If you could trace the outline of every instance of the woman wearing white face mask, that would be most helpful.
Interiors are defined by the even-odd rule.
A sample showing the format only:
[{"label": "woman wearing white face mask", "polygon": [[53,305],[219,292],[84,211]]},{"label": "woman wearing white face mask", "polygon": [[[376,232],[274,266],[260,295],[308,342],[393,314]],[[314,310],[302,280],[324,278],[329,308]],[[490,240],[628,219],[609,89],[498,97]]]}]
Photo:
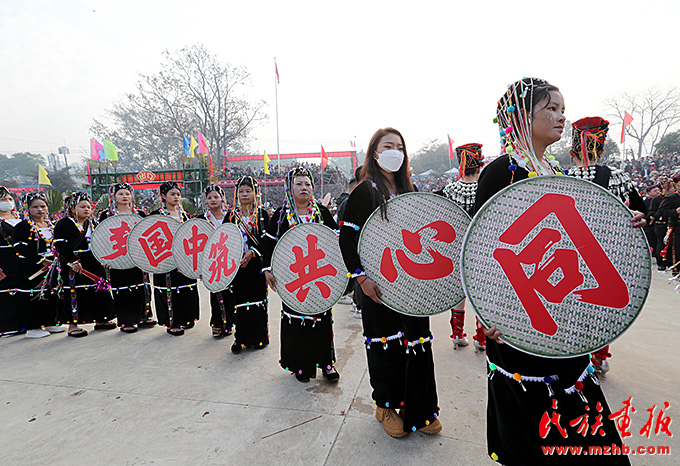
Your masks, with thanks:
[{"label": "woman wearing white face mask", "polygon": [[393,127],[377,130],[371,139],[361,174],[362,183],[356,187],[348,199],[341,224],[340,243],[345,263],[349,271],[361,286],[362,321],[365,337],[371,341],[382,340],[385,344],[366,346],[368,367],[377,417],[387,434],[393,437],[401,437],[412,431],[419,430],[430,435],[441,431],[442,427],[438,417],[437,395],[431,342],[427,341],[422,345],[422,351],[406,353],[400,341],[404,339],[411,341],[430,337],[429,318],[408,316],[393,311],[379,301],[380,291],[375,283],[367,277],[357,251],[360,230],[375,209],[380,208],[382,216],[386,216],[385,202],[392,196],[415,191],[411,182],[405,145],[402,135]]},{"label": "woman wearing white face mask", "polygon": [[0,281],[0,335],[12,335],[21,330],[18,313],[18,298],[16,290],[19,283],[16,252],[13,247],[13,238],[14,228],[21,220],[16,212],[14,199],[7,188],[0,186],[0,268],[3,272]]}]

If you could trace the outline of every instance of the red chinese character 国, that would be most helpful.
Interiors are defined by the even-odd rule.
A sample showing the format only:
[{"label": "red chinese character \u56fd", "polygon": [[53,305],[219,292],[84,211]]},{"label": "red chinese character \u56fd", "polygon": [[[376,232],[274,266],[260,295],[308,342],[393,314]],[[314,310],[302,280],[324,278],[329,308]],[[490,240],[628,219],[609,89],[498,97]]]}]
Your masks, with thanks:
[{"label": "red chinese character \u56fd", "polygon": [[[428,247],[426,249],[432,260],[426,263],[415,262],[409,258],[403,249],[395,249],[395,255],[399,264],[408,275],[419,280],[434,280],[448,276],[454,271],[453,259],[445,256],[435,249]],[[432,222],[413,232],[405,229],[401,230],[403,242],[406,249],[414,255],[420,255],[423,250],[421,239],[421,231],[428,229],[436,230],[433,240],[449,244],[455,240],[456,236],[455,229],[449,223],[440,220]],[[381,273],[390,283],[394,283],[398,277],[398,272],[393,261],[391,248],[387,247],[383,251],[380,266]]]},{"label": "red chinese character \u56fd", "polygon": [[213,261],[209,268],[211,275],[208,281],[211,283],[221,280],[223,273],[225,277],[229,275],[237,268],[236,260],[232,259],[230,265],[228,259],[229,250],[226,244],[229,235],[221,231],[219,240],[212,245],[210,251],[208,259]]},{"label": "red chinese character \u56fd", "polygon": [[318,268],[318,262],[326,257],[325,253],[321,249],[317,249],[318,239],[315,235],[309,234],[306,238],[308,249],[308,255],[305,256],[302,248],[298,246],[294,246],[292,250],[295,256],[295,262],[289,267],[292,272],[297,274],[298,278],[285,285],[285,288],[292,293],[297,289],[296,297],[300,302],[304,302],[311,288],[305,285],[312,283],[316,285],[324,299],[328,298],[331,293],[330,287],[320,279],[327,276],[336,276],[338,272],[336,268],[330,263]]},{"label": "red chinese character \u56fd", "polygon": [[[578,301],[619,309],[628,305],[630,300],[628,290],[620,275],[585,222],[576,209],[574,199],[566,195],[551,193],[543,196],[519,217],[499,238],[501,242],[513,245],[520,244],[538,224],[551,214],[555,215],[573,244],[575,249],[557,248],[551,256],[542,262],[551,247],[563,238],[559,231],[549,228],[542,228],[525,248],[517,254],[509,249],[497,248],[492,255],[501,266],[530,319],[532,327],[540,333],[552,336],[557,333],[558,327],[539,296],[551,303],[560,303],[571,293],[579,295]],[[584,283],[584,277],[579,268],[579,254],[599,285],[595,288],[575,290]],[[558,268],[563,275],[555,285],[549,279]],[[523,266],[533,266],[533,274],[528,276]]]},{"label": "red chinese character \u56fd", "polygon": [[125,221],[121,221],[121,225],[117,228],[113,228],[109,231],[111,232],[110,241],[113,242],[112,246],[113,252],[106,256],[102,256],[102,260],[111,260],[127,255],[127,239],[131,229],[129,225]]},{"label": "red chinese character \u56fd", "polygon": [[198,262],[199,255],[203,250],[208,239],[207,235],[203,233],[199,233],[198,226],[194,224],[191,228],[192,237],[183,240],[183,247],[185,254],[192,256],[192,266],[194,271],[198,270]]},{"label": "red chinese character \u56fd", "polygon": [[157,266],[166,259],[172,256],[172,248],[173,236],[166,222],[161,221],[157,221],[144,231],[138,240],[141,245],[149,263],[153,267]]}]

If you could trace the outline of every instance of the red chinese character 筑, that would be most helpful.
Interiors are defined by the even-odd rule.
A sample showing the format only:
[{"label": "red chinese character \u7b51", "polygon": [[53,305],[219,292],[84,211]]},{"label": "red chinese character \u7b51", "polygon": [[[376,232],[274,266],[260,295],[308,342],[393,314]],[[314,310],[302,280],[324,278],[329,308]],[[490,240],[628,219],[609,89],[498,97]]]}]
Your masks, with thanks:
[{"label": "red chinese character \u7b51", "polygon": [[221,280],[223,274],[226,276],[230,275],[237,267],[235,260],[231,258],[231,265],[228,265],[228,258],[229,250],[225,243],[229,236],[227,233],[221,231],[219,240],[212,245],[210,251],[208,259],[213,260],[214,259],[209,268],[211,275],[208,281],[211,283]]},{"label": "red chinese character \u7b51", "polygon": [[121,225],[119,227],[110,229],[111,235],[109,239],[113,242],[112,246],[113,252],[106,256],[102,256],[102,260],[111,260],[127,255],[127,239],[131,229],[129,225],[125,221],[121,221]]},{"label": "red chinese character \u7b51", "polygon": [[298,274],[298,278],[285,285],[285,288],[292,293],[297,289],[296,297],[300,302],[304,302],[310,290],[306,285],[313,282],[318,288],[323,298],[326,299],[331,295],[331,289],[327,284],[318,280],[326,276],[337,276],[337,270],[333,265],[327,264],[319,268],[318,261],[327,257],[321,249],[317,249],[318,239],[315,235],[310,234],[306,237],[308,248],[308,255],[305,256],[302,248],[298,246],[294,246],[292,250],[295,256],[295,262],[289,267],[292,272]]},{"label": "red chinese character \u7b51", "polygon": [[[398,263],[409,276],[421,280],[436,280],[450,275],[454,269],[453,261],[435,249],[427,247],[427,251],[433,260],[426,263],[416,262],[410,259],[403,250],[397,249],[395,253]],[[456,236],[455,229],[447,222],[439,220],[430,223],[414,232],[405,229],[401,230],[404,245],[409,252],[416,255],[421,254],[423,249],[420,232],[427,229],[432,229],[437,232],[431,239],[449,244],[455,240]],[[380,267],[381,274],[391,283],[395,282],[398,277],[398,272],[393,262],[391,249],[387,247],[383,251]]]},{"label": "red chinese character \u7b51", "polygon": [[172,248],[173,236],[167,223],[161,221],[157,221],[144,231],[138,240],[141,245],[149,263],[153,267],[157,266],[166,259],[172,256]]},{"label": "red chinese character \u7b51", "polygon": [[[539,296],[552,303],[560,303],[571,293],[579,295],[578,301],[619,309],[628,305],[630,301],[628,290],[620,275],[576,209],[574,199],[566,195],[551,193],[543,196],[521,215],[499,238],[501,242],[514,245],[520,244],[537,225],[551,214],[555,215],[576,249],[557,248],[553,254],[541,264],[545,254],[563,237],[559,231],[544,227],[518,255],[509,249],[497,248],[492,255],[500,264],[529,317],[533,328],[539,332],[551,336],[557,333],[558,327]],[[584,276],[579,270],[579,254],[599,285],[595,288],[574,290],[584,283]],[[562,278],[554,285],[548,280],[557,269],[561,270]],[[529,277],[524,270],[523,265],[533,266],[533,274]]]},{"label": "red chinese character \u7b51", "polygon": [[635,413],[636,409],[632,405],[632,396],[623,402],[624,406],[623,408],[615,413],[609,414],[609,419],[614,420],[615,424],[621,435],[622,439],[632,436],[632,435],[628,430],[631,424],[631,420],[629,412]]},{"label": "red chinese character \u7b51", "polygon": [[549,416],[547,411],[545,411],[541,419],[539,426],[539,433],[541,438],[545,439],[549,433],[553,424],[562,436],[562,437],[567,438],[568,434],[565,429],[561,426],[560,421],[561,415],[557,411],[557,400],[553,399],[552,408],[554,410],[550,416]]},{"label": "red chinese character \u7b51", "polygon": [[198,270],[198,262],[199,255],[203,250],[208,239],[207,235],[203,233],[199,233],[198,226],[194,224],[191,228],[192,237],[183,240],[183,246],[185,254],[192,256],[192,266],[194,271]]}]

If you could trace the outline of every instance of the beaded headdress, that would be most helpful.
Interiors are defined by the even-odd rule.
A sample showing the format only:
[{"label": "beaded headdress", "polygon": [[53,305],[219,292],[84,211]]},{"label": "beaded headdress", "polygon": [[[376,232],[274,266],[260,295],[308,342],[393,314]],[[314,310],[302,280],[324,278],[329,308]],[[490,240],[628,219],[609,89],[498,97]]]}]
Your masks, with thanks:
[{"label": "beaded headdress", "polygon": [[160,185],[159,190],[160,194],[163,195],[167,195],[170,190],[174,189],[181,190],[177,182],[173,181],[167,181]]},{"label": "beaded headdress", "polygon": [[[284,185],[285,189],[286,210],[288,211],[287,217],[291,226],[302,222],[297,211],[296,203],[294,198],[293,187],[295,178],[299,176],[305,176],[309,178],[312,185],[312,189],[314,189],[314,179],[310,170],[303,167],[298,167],[288,172],[286,176]],[[317,219],[317,221],[321,222],[321,214],[317,203],[312,192],[309,202],[308,211],[310,216]]]},{"label": "beaded headdress", "polygon": [[47,198],[44,192],[28,192],[23,195],[21,199],[21,204],[22,210],[28,217],[29,213],[29,208],[32,203],[36,200],[41,200],[48,204]]},{"label": "beaded headdress", "polygon": [[132,197],[131,200],[131,209],[134,213],[134,189],[130,184],[126,183],[118,183],[110,186],[109,191],[109,213],[114,214],[116,210],[115,194],[119,191],[124,189],[129,191]]},{"label": "beaded headdress", "polygon": [[[533,98],[536,91],[555,88],[546,81],[538,78],[526,77],[509,85],[507,91],[497,103],[497,116],[493,121],[499,125],[502,152],[507,154],[512,160],[510,170],[514,171],[518,165],[527,170],[530,176],[535,176],[539,174],[553,174],[540,164],[532,143],[532,120],[533,108],[536,103]],[[553,168],[560,170],[559,164],[552,155],[547,157],[547,159]]]},{"label": "beaded headdress", "polygon": [[483,144],[475,143],[470,143],[456,147],[456,153],[460,167],[459,168],[459,176],[462,177],[466,168],[478,168],[483,166],[483,156],[481,150]]},{"label": "beaded headdress", "polygon": [[77,191],[66,198],[64,205],[65,205],[65,214],[70,217],[74,219],[74,209],[80,202],[85,201],[91,202],[90,196],[87,192],[83,191]]},{"label": "beaded headdress", "polygon": [[572,157],[583,161],[587,168],[591,161],[596,161],[603,152],[609,127],[609,122],[601,117],[586,117],[572,123],[572,145],[570,152]]}]

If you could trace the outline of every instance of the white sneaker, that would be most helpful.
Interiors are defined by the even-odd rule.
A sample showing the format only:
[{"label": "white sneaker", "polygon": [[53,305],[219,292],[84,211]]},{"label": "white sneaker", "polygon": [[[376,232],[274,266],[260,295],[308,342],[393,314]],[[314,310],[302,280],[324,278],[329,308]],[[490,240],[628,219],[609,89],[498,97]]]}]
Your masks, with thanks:
[{"label": "white sneaker", "polygon": [[477,340],[474,340],[475,352],[476,353],[480,352],[484,352],[486,349],[486,345],[484,345],[480,344]]},{"label": "white sneaker", "polygon": [[50,333],[60,333],[66,331],[67,327],[64,325],[60,325],[62,326],[48,326],[44,328],[44,329]]},{"label": "white sneaker", "polygon": [[46,337],[50,335],[50,332],[47,331],[42,329],[31,329],[26,332],[25,337],[28,338],[32,338],[34,339]]},{"label": "white sneaker", "polygon": [[354,312],[354,317],[357,319],[361,319],[362,317],[362,310],[357,308]]},{"label": "white sneaker", "polygon": [[338,304],[348,305],[353,303],[352,299],[347,295],[344,295],[339,299]]},{"label": "white sneaker", "polygon": [[470,343],[469,342],[467,338],[463,336],[463,337],[456,338],[452,338],[453,346],[454,344],[454,349],[457,349],[458,346],[466,346]]}]

